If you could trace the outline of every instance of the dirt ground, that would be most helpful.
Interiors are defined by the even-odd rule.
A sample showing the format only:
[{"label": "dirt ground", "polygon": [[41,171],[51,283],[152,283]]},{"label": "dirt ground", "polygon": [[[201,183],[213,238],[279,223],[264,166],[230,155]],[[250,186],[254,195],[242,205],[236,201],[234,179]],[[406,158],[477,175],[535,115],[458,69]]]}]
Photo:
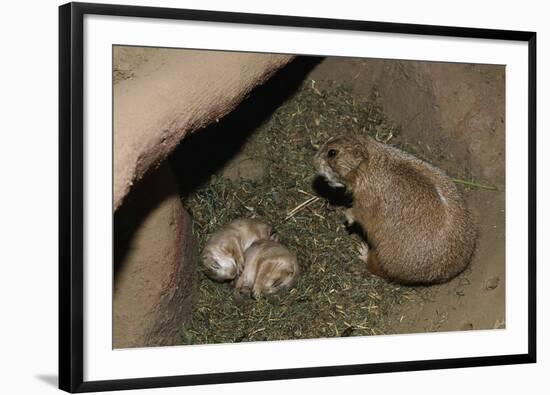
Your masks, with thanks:
[{"label": "dirt ground", "polygon": [[371,97],[374,91],[380,97],[384,111],[401,127],[401,133],[391,142],[412,144],[413,150],[454,177],[471,177],[481,184],[495,186],[496,190],[480,188],[463,188],[468,205],[478,220],[479,237],[474,259],[465,273],[446,284],[430,287],[395,312],[392,326],[395,333],[503,328],[505,324],[505,133],[504,125],[505,101],[504,66],[373,60],[327,58],[308,75],[322,86],[337,81],[350,83],[357,99]]}]

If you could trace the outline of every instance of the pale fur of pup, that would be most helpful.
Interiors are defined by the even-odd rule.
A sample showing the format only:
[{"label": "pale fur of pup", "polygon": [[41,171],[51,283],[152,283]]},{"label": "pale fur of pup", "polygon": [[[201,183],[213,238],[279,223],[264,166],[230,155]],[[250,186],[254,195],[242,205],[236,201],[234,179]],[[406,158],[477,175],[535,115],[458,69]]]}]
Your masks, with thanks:
[{"label": "pale fur of pup", "polygon": [[237,219],[224,226],[213,234],[205,246],[201,255],[203,267],[207,276],[214,280],[219,282],[230,281],[234,279],[243,271],[245,258],[244,257],[245,251],[255,242],[261,240],[278,239],[271,226],[255,219]]},{"label": "pale fur of pup", "polygon": [[360,249],[362,256],[374,273],[395,282],[406,284],[429,284],[445,282],[462,272],[469,264],[475,248],[476,233],[474,221],[454,183],[443,171],[409,154],[367,136],[356,137],[340,136],[328,140],[315,156],[314,163],[320,175],[324,176],[332,187],[345,187],[353,196],[352,208],[346,211],[347,223],[357,222],[367,233],[366,243]]},{"label": "pale fur of pup", "polygon": [[235,290],[237,294],[251,294],[256,298],[263,294],[273,294],[291,287],[299,273],[299,268],[296,256],[292,253],[283,245],[275,241],[267,240],[261,240],[254,243],[246,250],[245,257],[245,264],[243,272],[237,280]]}]

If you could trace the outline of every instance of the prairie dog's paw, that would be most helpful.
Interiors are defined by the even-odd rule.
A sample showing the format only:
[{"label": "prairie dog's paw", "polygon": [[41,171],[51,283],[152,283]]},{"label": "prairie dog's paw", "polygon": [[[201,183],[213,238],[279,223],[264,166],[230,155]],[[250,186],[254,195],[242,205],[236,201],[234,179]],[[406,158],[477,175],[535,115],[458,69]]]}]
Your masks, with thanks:
[{"label": "prairie dog's paw", "polygon": [[279,242],[279,237],[278,235],[274,230],[271,234],[269,239],[272,241],[277,242]]},{"label": "prairie dog's paw", "polygon": [[251,296],[254,300],[255,300],[259,299],[262,293],[261,289],[256,288],[252,291]]},{"label": "prairie dog's paw", "polygon": [[368,263],[369,255],[369,251],[370,249],[367,243],[363,242],[358,246],[359,257],[363,262]]},{"label": "prairie dog's paw", "polygon": [[355,223],[355,219],[352,213],[352,210],[350,209],[346,209],[344,212],[345,218],[345,222],[346,226],[350,227]]},{"label": "prairie dog's paw", "polygon": [[240,285],[242,286],[236,286],[235,289],[235,296],[238,297],[242,298],[243,297],[248,297],[250,296],[252,292],[251,288],[245,285]]}]

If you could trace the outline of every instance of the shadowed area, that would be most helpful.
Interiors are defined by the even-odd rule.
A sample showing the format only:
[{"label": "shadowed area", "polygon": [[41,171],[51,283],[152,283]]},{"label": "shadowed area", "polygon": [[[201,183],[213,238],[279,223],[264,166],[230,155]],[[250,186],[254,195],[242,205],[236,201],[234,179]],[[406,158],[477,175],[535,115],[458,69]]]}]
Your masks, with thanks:
[{"label": "shadowed area", "polygon": [[285,100],[292,96],[301,85],[305,77],[323,58],[319,57],[299,57],[278,72],[268,81],[251,92],[250,96],[241,103],[238,108],[216,123],[186,138],[178,147],[173,154],[171,160],[184,197],[190,192],[194,190],[225,165],[232,158],[240,152],[250,135],[262,125]]}]

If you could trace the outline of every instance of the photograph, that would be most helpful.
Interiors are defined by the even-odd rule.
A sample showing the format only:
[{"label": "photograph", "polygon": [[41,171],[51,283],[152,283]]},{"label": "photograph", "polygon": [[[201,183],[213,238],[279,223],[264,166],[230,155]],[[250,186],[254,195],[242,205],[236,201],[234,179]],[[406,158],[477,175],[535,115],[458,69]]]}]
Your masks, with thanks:
[{"label": "photograph", "polygon": [[369,2],[346,0],[336,2],[225,0],[109,0],[97,3],[30,0],[10,3],[5,11],[1,92],[6,98],[2,117],[4,237],[1,252],[3,313],[2,394],[76,393],[274,395],[299,394],[386,393],[434,395],[515,394],[548,386],[550,341],[543,341],[550,323],[545,223],[550,222],[549,197],[550,140],[541,125],[550,125],[550,78],[544,78],[550,62],[550,24],[541,2],[462,1],[444,5],[436,0]]},{"label": "photograph", "polygon": [[537,359],[536,186],[536,32],[457,23],[418,24],[373,18],[349,19],[342,16],[287,15],[123,5],[72,3],[59,7],[59,389],[84,392],[363,375],[535,363]]},{"label": "photograph", "polygon": [[112,184],[113,260],[112,345],[114,349],[258,342],[488,330],[506,330],[506,64],[492,64],[228,51],[115,44],[112,48]]}]

